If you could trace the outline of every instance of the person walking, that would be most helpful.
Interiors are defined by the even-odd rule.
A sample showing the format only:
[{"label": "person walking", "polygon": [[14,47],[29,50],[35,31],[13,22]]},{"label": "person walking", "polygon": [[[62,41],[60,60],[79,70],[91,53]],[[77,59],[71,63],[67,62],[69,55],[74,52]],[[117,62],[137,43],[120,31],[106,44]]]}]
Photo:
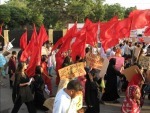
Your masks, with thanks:
[{"label": "person walking", "polygon": [[26,66],[27,68],[26,63],[22,62],[18,64],[18,66],[17,70],[15,74],[15,80],[13,88],[13,92],[12,96],[13,98],[14,106],[11,112],[12,113],[18,113],[19,110],[22,104],[25,103],[28,109],[28,112],[31,113],[36,113],[36,110],[34,106],[33,99],[32,91],[31,90],[30,85],[33,80],[33,78],[29,79],[25,72]]}]

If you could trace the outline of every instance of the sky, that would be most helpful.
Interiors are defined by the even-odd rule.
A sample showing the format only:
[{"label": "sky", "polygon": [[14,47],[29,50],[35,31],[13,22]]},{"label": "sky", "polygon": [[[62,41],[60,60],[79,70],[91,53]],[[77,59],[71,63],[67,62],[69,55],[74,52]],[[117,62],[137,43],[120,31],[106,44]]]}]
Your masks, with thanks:
[{"label": "sky", "polygon": [[128,8],[128,7],[132,7],[136,6],[138,10],[139,9],[150,9],[150,0],[105,0],[106,2],[105,3],[109,4],[113,4],[117,3],[121,4],[121,6]]}]

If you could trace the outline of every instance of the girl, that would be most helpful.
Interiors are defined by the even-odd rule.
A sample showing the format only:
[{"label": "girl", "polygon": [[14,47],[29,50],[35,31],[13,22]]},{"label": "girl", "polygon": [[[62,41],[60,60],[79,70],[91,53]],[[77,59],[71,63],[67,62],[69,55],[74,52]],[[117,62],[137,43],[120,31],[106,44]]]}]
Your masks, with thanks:
[{"label": "girl", "polygon": [[18,66],[15,76],[15,80],[13,88],[13,96],[14,106],[11,112],[12,113],[17,113],[19,110],[22,104],[25,103],[27,106],[29,113],[36,113],[35,107],[34,106],[32,93],[30,87],[31,82],[33,79],[33,78],[29,80],[29,79],[25,72],[26,67],[26,63],[22,63],[24,62],[20,63],[19,62]]},{"label": "girl", "polygon": [[122,113],[140,113],[140,96],[141,98],[140,88],[136,85],[132,85],[128,87],[126,93],[126,97],[123,102],[122,107]]}]

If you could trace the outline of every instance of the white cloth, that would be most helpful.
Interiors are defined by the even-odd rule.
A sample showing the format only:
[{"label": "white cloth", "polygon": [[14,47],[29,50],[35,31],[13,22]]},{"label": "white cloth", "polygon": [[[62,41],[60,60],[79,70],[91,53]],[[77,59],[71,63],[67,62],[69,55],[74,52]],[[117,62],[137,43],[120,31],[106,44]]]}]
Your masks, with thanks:
[{"label": "white cloth", "polygon": [[53,109],[53,113],[77,113],[76,108],[76,104],[72,98],[71,100],[71,97],[63,90],[65,89],[61,89],[57,94],[55,98]]},{"label": "white cloth", "polygon": [[130,46],[125,44],[123,48],[124,50],[124,54],[129,55],[131,55],[131,48],[129,47]]},{"label": "white cloth", "polygon": [[110,57],[114,57],[115,56],[115,52],[112,50],[110,53]]}]

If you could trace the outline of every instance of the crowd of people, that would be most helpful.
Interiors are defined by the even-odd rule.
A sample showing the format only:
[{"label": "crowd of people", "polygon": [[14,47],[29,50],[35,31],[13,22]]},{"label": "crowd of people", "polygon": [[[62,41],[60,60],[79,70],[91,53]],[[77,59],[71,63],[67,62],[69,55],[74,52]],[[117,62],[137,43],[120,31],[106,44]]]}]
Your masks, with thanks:
[{"label": "crowd of people", "polygon": [[[143,68],[140,63],[140,57],[145,56],[150,57],[150,45],[143,42],[142,43],[136,42],[130,42],[124,39],[124,41],[112,48],[111,48],[104,52],[103,48],[92,47],[88,45],[85,50],[85,53],[88,54],[89,53],[96,54],[103,58],[109,58],[109,64],[106,73],[104,77],[99,76],[101,70],[95,69],[86,65],[86,56],[83,58],[77,55],[75,61],[73,61],[69,53],[69,51],[61,53],[61,55],[57,54],[58,48],[56,50],[52,51],[53,44],[48,41],[44,43],[42,48],[41,65],[36,66],[35,72],[34,76],[29,78],[26,72],[27,66],[30,60],[25,62],[21,62],[20,59],[22,51],[23,50],[19,51],[18,56],[16,51],[12,51],[12,54],[7,63],[8,64],[0,67],[2,76],[5,78],[5,74],[6,70],[5,69],[8,65],[8,71],[10,83],[10,87],[12,90],[12,98],[14,105],[13,109],[12,109],[11,113],[17,113],[24,102],[28,109],[29,113],[36,113],[36,109],[40,109],[46,112],[48,112],[49,109],[44,106],[43,105],[46,99],[44,92],[45,90],[49,97],[55,96],[55,100],[53,106],[53,113],[100,113],[100,104],[111,103],[118,103],[122,104],[122,105],[121,113],[140,113],[140,110],[143,105],[144,101],[144,95],[143,90],[145,85],[149,84],[150,80],[150,67]],[[65,67],[78,62],[85,62],[85,69],[86,73],[84,76],[74,77],[69,78],[69,82],[66,87],[64,87],[57,92],[56,97],[53,91],[52,85],[56,85],[58,87],[60,81],[61,81],[58,70]],[[136,74],[132,77],[131,81],[128,81],[126,77],[121,71],[134,65],[138,66],[140,72]],[[73,99],[80,94],[83,96],[83,105],[85,106],[80,109],[76,109],[76,104]],[[122,103],[120,103],[118,100],[120,92],[125,92],[126,97]],[[53,71],[55,71],[57,76],[54,84],[52,84]],[[140,48],[139,56],[135,56],[136,48]],[[118,59],[122,59],[118,62]]]}]

